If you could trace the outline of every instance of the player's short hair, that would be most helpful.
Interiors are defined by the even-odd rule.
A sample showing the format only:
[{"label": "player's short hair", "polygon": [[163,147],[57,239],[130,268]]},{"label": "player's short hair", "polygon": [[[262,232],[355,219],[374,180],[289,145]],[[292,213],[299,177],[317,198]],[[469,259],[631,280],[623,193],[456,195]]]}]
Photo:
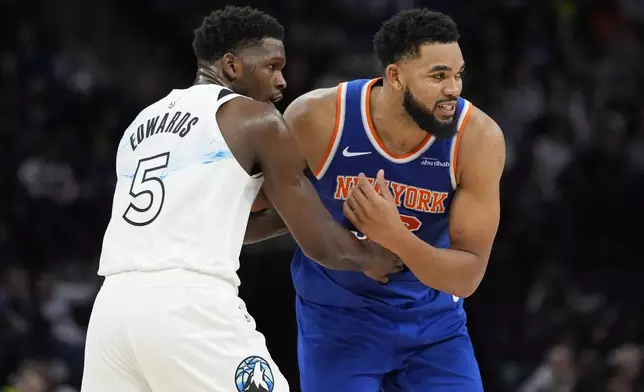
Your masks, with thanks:
[{"label": "player's short hair", "polygon": [[412,59],[419,55],[419,49],[421,45],[435,43],[450,43],[458,41],[460,37],[456,23],[448,15],[423,8],[406,10],[395,15],[383,23],[373,40],[374,49],[383,68],[402,59]]},{"label": "player's short hair", "polygon": [[239,51],[258,44],[265,38],[274,38],[284,40],[284,28],[275,18],[259,10],[249,7],[226,6],[225,8],[214,11],[203,19],[201,26],[194,31],[193,49],[198,61],[201,62],[210,63],[219,59],[229,52],[235,54]]}]

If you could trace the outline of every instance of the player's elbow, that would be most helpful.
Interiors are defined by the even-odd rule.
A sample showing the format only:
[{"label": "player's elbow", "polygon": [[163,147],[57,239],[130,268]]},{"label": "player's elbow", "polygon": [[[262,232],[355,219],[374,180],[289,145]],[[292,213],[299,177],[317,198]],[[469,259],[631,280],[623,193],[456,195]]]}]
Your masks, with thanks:
[{"label": "player's elbow", "polygon": [[456,280],[449,282],[443,282],[443,285],[437,285],[435,279],[431,278],[429,279],[419,279],[422,283],[429,287],[432,287],[436,289],[451,295],[461,298],[467,298],[474,294],[474,293],[478,288],[479,284],[475,282],[461,279]]},{"label": "player's elbow", "polygon": [[428,273],[426,276],[418,275],[419,279],[423,284],[449,294],[462,298],[467,298],[474,294],[480,285],[482,280],[484,271],[467,271],[461,269],[456,275],[452,274],[441,277],[438,281],[435,274]]},{"label": "player's elbow", "polygon": [[461,298],[467,298],[474,294],[480,285],[482,280],[484,271],[473,274],[469,277],[467,277],[458,282],[455,288],[453,295],[457,296]]},{"label": "player's elbow", "polygon": [[462,287],[457,288],[453,294],[454,295],[461,298],[467,298],[474,294],[478,288],[479,284],[463,284]]}]

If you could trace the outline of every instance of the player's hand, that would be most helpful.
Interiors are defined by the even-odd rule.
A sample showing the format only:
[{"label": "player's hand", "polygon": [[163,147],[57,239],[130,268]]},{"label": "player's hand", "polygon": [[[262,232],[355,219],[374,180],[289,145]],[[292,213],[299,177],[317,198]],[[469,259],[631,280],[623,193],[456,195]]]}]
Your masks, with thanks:
[{"label": "player's hand", "polygon": [[384,176],[384,170],[378,170],[376,181],[377,191],[373,188],[363,173],[360,173],[358,184],[352,187],[344,204],[344,213],[357,229],[370,239],[378,243],[383,246],[387,247],[388,240],[392,238],[392,234],[401,230],[407,230],[400,218],[398,210],[395,204],[394,196],[389,189]]},{"label": "player's hand", "polygon": [[373,255],[374,264],[363,270],[363,273],[370,278],[385,284],[389,282],[389,274],[400,272],[403,269],[404,265],[400,258],[389,250],[374,242],[369,240],[364,240],[365,246],[370,250]]}]

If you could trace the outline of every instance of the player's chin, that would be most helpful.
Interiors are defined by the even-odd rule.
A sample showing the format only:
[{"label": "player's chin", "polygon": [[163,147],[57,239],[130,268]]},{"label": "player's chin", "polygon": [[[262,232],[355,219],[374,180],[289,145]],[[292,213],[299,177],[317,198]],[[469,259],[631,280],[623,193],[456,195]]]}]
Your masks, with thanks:
[{"label": "player's chin", "polygon": [[276,103],[282,100],[283,99],[283,95],[280,93],[279,93],[272,95],[269,99],[272,103]]},{"label": "player's chin", "polygon": [[439,124],[444,125],[449,125],[453,123],[455,116],[456,115],[444,115],[436,114],[435,112],[434,117]]},{"label": "player's chin", "polygon": [[280,93],[275,93],[275,94],[268,96],[266,96],[261,99],[262,101],[273,105],[283,99],[283,95]]}]

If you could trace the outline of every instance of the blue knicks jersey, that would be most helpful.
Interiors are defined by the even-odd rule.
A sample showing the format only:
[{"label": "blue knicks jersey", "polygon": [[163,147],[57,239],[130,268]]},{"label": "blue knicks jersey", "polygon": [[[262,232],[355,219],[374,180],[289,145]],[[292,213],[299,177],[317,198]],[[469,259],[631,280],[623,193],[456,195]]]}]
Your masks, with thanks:
[{"label": "blue knicks jersey", "polygon": [[[378,170],[382,168],[398,207],[402,219],[408,228],[427,243],[440,248],[448,248],[450,244],[448,230],[448,213],[456,185],[456,157],[461,134],[472,106],[468,101],[459,97],[455,116],[459,133],[452,138],[441,140],[430,135],[412,152],[403,156],[392,156],[375,133],[369,109],[369,103],[372,87],[382,79],[356,80],[340,84],[338,88],[336,124],[326,156],[319,169],[310,178],[323,203],[337,221],[351,230],[356,230],[343,213],[343,204],[351,187],[357,183],[359,172],[371,179],[375,178]],[[398,307],[430,309],[436,311],[460,308],[463,304],[460,299],[425,286],[408,269],[391,275],[389,284],[381,284],[358,272],[328,270],[310,259],[297,247],[291,267],[296,292],[305,300],[325,305],[351,307],[393,305]]]}]

